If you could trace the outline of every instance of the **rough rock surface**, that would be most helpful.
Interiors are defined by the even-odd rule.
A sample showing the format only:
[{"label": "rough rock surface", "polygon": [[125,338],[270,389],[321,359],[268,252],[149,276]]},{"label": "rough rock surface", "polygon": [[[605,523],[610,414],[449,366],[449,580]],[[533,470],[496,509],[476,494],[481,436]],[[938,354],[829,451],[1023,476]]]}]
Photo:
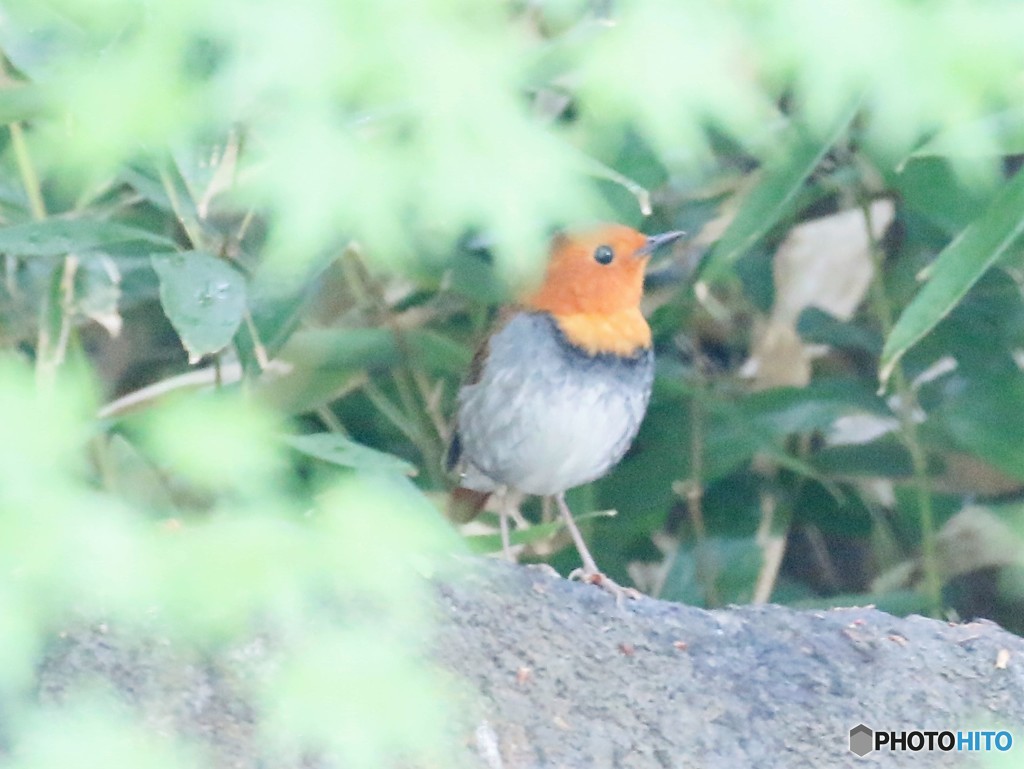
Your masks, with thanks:
[{"label": "rough rock surface", "polygon": [[[917,617],[900,619],[866,607],[805,613],[773,605],[708,611],[643,598],[618,607],[612,597],[596,588],[566,582],[537,570],[488,562],[463,579],[439,584],[440,633],[436,655],[441,666],[461,677],[476,696],[466,705],[466,724],[458,726],[469,766],[508,769],[540,767],[651,769],[705,767],[973,766],[992,754],[876,752],[859,759],[847,750],[849,729],[860,723],[883,730],[1009,729],[1015,741],[1006,765],[1024,765],[1024,640],[990,623],[955,625]],[[153,643],[127,646],[100,632],[74,633],[55,647],[40,671],[40,697],[54,701],[74,683],[99,677],[112,683],[121,696],[160,730],[176,730],[207,743],[221,765],[253,767],[277,764],[258,754],[254,733],[255,710],[246,703],[237,682],[238,671],[261,663],[260,641],[226,661],[206,660]]]}]

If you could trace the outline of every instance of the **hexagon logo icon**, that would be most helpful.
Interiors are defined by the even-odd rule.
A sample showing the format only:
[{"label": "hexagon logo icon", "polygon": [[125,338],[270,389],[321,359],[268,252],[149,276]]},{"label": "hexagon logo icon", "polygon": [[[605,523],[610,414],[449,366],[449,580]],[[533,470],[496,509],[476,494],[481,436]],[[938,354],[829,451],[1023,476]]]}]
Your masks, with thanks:
[{"label": "hexagon logo icon", "polygon": [[849,737],[850,742],[849,747],[850,751],[861,757],[865,756],[873,750],[873,730],[861,723],[850,730]]}]

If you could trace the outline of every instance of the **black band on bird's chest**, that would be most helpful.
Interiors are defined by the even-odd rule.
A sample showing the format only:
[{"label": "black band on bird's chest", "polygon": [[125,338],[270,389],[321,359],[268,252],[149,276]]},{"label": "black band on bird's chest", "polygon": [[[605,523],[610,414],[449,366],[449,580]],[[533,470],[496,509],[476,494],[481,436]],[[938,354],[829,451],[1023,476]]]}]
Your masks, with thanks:
[{"label": "black band on bird's chest", "polygon": [[608,352],[592,353],[570,341],[555,319],[549,314],[544,312],[530,313],[541,319],[550,326],[559,348],[572,363],[582,371],[594,367],[602,370],[615,369],[625,372],[645,369],[653,364],[653,350],[649,347],[640,347],[631,355],[626,356]]}]

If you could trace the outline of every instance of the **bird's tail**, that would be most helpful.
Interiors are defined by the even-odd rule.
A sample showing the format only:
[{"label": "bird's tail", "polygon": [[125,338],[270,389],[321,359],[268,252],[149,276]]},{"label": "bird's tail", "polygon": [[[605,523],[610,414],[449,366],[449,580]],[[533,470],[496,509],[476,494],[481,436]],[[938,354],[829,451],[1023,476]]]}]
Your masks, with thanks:
[{"label": "bird's tail", "polygon": [[466,523],[474,519],[483,509],[493,492],[485,491],[479,491],[462,487],[458,487],[451,492],[447,508],[447,518],[456,523]]}]

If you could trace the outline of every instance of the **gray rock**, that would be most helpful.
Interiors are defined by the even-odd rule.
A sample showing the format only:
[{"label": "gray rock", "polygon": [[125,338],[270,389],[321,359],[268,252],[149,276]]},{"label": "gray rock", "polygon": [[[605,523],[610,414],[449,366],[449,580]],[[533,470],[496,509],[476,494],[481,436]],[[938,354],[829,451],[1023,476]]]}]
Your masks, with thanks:
[{"label": "gray rock", "polygon": [[[464,722],[452,725],[453,736],[465,748],[467,765],[495,769],[726,767],[974,766],[985,753],[875,751],[860,759],[849,751],[849,730],[862,723],[876,730],[1008,729],[1017,741],[1008,756],[1024,754],[1024,640],[986,622],[957,625],[916,617],[900,619],[867,607],[810,612],[775,606],[748,606],[709,611],[644,598],[621,605],[597,587],[571,583],[534,569],[485,562],[460,579],[446,578],[438,587],[439,628],[435,662],[465,682]],[[260,755],[256,709],[246,700],[247,685],[269,658],[262,639],[213,658],[157,642],[128,642],[94,629],[72,633],[55,645],[39,672],[39,692],[43,702],[59,702],[78,682],[104,680],[158,731],[179,733],[206,744],[218,765],[237,767],[265,767],[309,762]]]}]

